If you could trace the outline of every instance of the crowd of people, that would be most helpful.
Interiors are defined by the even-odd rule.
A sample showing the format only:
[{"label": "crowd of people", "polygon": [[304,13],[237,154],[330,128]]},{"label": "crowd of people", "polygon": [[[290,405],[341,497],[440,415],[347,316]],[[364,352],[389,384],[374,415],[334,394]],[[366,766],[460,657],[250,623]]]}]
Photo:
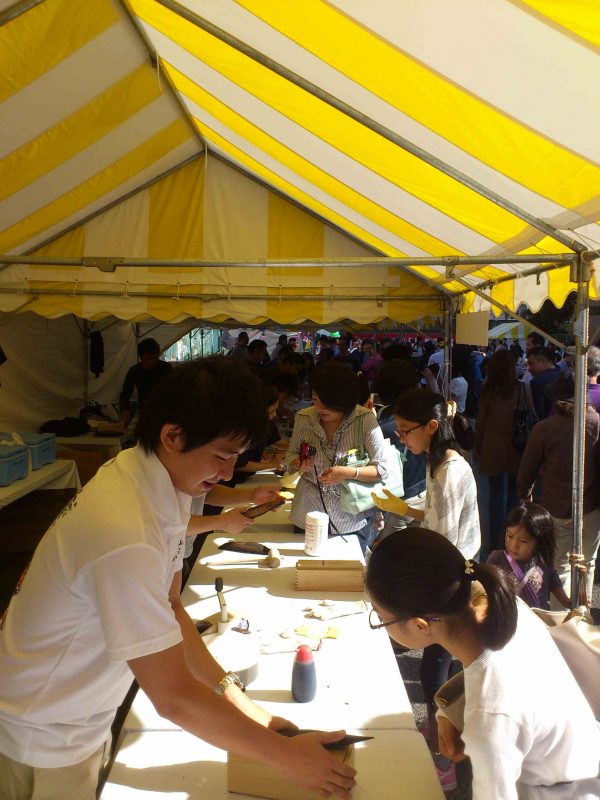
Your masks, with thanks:
[{"label": "crowd of people", "polygon": [[[156,346],[140,342],[140,362],[128,375],[120,403],[125,416],[133,386],[138,388],[137,444],[104,466],[48,530],[0,625],[0,799],[32,800],[34,783],[41,798],[93,798],[114,714],[133,675],[161,713],[183,728],[223,748],[275,766],[295,782],[322,795],[350,800],[355,773],[322,746],[341,737],[341,732],[282,737],[275,732],[293,725],[249,701],[234,673],[226,673],[209,654],[179,599],[185,558],[196,536],[216,528],[236,534],[252,523],[240,510],[275,496],[273,487],[244,488],[246,475],[268,468],[297,475],[290,520],[300,534],[308,511],[327,512],[331,536],[356,537],[368,562],[366,582],[372,603],[371,628],[383,628],[402,647],[423,650],[420,677],[428,712],[426,735],[444,790],[456,787],[455,760],[471,757],[474,799],[600,798],[600,733],[591,708],[541,622],[527,607],[571,606],[571,569],[582,572],[580,602],[589,604],[600,531],[598,379],[600,350],[591,347],[587,361],[590,387],[586,423],[583,559],[571,557],[572,503],[573,375],[568,352],[560,358],[535,334],[527,339],[525,353],[504,343],[488,353],[455,345],[451,353],[451,381],[444,380],[448,363],[440,342],[373,342],[321,337],[314,355],[281,336],[274,350],[243,332],[229,353],[174,368],[162,367]],[[462,733],[435,706],[435,695],[448,678],[452,658],[464,667],[465,707]],[[489,505],[482,502],[475,473],[489,478]]]},{"label": "crowd of people", "polygon": [[[301,473],[290,514],[297,531],[301,531],[307,510],[325,510],[330,518],[330,535],[356,535],[369,562],[370,589],[376,609],[378,602],[397,627],[415,611],[426,615],[427,637],[391,636],[409,647],[424,647],[419,676],[429,717],[423,731],[429,742],[443,787],[449,791],[457,785],[452,755],[461,757],[444,719],[439,730],[434,695],[448,679],[452,658],[459,658],[474,681],[473,699],[490,683],[490,708],[481,697],[472,702],[462,744],[474,764],[474,797],[486,797],[490,781],[501,788],[495,798],[535,796],[539,787],[580,777],[587,780],[598,776],[598,749],[584,764],[569,756],[564,745],[554,748],[548,739],[558,735],[573,743],[580,735],[567,718],[568,703],[555,714],[540,708],[540,683],[524,702],[523,688],[511,695],[497,685],[502,667],[518,657],[516,642],[527,636],[546,654],[543,636],[519,604],[545,609],[571,608],[571,569],[581,572],[579,604],[590,605],[600,533],[599,426],[597,380],[600,369],[600,349],[591,347],[588,356],[589,395],[586,411],[584,484],[583,555],[575,562],[571,554],[573,531],[572,506],[572,461],[574,392],[573,359],[568,350],[559,353],[535,332],[526,339],[524,351],[517,343],[499,342],[488,351],[457,345],[451,348],[447,398],[443,394],[445,369],[449,366],[442,342],[389,342],[381,349],[369,341],[319,339],[315,363],[297,374],[312,391],[297,393],[297,400],[311,398],[309,407],[298,407],[286,457],[287,469]],[[449,609],[432,597],[423,605],[413,601],[407,613],[398,583],[409,570],[393,557],[381,565],[378,554],[413,545],[424,560],[434,556],[420,539],[405,536],[416,528],[441,535],[454,549],[452,559],[475,565],[474,573],[485,588],[487,599],[470,606],[461,580],[461,608],[452,602]],[[372,508],[352,515],[343,508],[343,485],[349,481],[375,487]],[[390,492],[385,485],[390,463],[386,440],[401,452],[404,463],[404,492]],[[577,695],[573,707],[590,743],[599,741],[593,715]],[[468,659],[452,628],[457,620],[466,624],[481,655]],[[490,604],[495,601],[506,617],[497,636],[489,629]],[[505,727],[502,715],[522,701],[520,720]],[[553,680],[565,670],[552,656],[548,668]],[[522,745],[536,727],[546,741]],[[505,744],[506,758],[498,757],[499,740],[506,733],[511,739]],[[347,459],[352,450],[369,458],[355,465]],[[488,714],[491,728],[485,745],[480,740]],[[585,781],[567,797],[585,797]],[[546,665],[527,666],[529,681]],[[565,696],[579,692],[572,680],[565,687]],[[382,588],[381,570],[387,575],[388,589]],[[302,456],[302,443],[310,445],[310,455]],[[478,498],[478,486],[488,487]]]}]

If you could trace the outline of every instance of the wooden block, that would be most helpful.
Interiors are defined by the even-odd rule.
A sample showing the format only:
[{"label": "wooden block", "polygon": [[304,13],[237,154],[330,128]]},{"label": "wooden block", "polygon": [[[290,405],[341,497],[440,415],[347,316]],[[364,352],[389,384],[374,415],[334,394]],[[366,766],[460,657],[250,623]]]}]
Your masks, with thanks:
[{"label": "wooden block", "polygon": [[295,583],[296,590],[315,590],[353,592],[364,592],[364,566],[360,561],[337,560],[309,560],[301,559],[296,562]]},{"label": "wooden block", "polygon": [[[321,795],[303,788],[291,782],[279,771],[274,768],[249,759],[228,753],[227,764],[227,781],[228,791],[273,800],[321,800]],[[338,750],[330,750],[331,754],[338,758],[344,763],[354,765],[354,746],[350,745],[346,748]]]}]

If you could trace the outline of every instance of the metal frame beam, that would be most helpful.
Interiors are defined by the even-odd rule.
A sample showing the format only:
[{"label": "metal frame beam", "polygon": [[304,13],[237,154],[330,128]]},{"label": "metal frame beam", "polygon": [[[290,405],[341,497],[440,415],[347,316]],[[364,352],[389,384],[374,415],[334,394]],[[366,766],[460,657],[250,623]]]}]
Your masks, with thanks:
[{"label": "metal frame beam", "polygon": [[[33,252],[59,238],[70,231],[86,223],[147,188],[173,173],[179,169],[184,167],[196,160],[205,156],[205,152],[198,152],[161,173],[120,197],[65,228],[37,244],[23,255],[19,256],[9,255],[5,257],[0,255],[0,272],[12,264],[21,263],[35,263],[35,257],[28,257],[27,253]],[[67,265],[63,260],[58,265]],[[43,262],[49,264],[48,259]],[[14,259],[24,259],[23,261]]]},{"label": "metal frame beam", "polygon": [[[574,332],[576,344],[575,365],[574,427],[573,444],[572,511],[573,531],[572,553],[582,555],[583,516],[584,510],[584,469],[587,392],[587,354],[589,343],[589,281],[591,277],[591,263],[581,255],[578,262],[576,274],[577,284],[577,304],[575,314]],[[576,608],[579,604],[579,589],[580,577],[579,570],[571,567],[571,607]]]},{"label": "metal frame beam", "polygon": [[17,18],[31,9],[45,1],[46,0],[21,0],[6,8],[0,15],[0,27]]},{"label": "metal frame beam", "polygon": [[160,56],[147,35],[137,17],[129,4],[128,0],[116,0],[119,6],[141,40],[148,53],[151,65],[162,73],[168,88],[169,92],[182,113],[189,127],[192,131],[194,136],[199,142],[202,148],[203,152],[207,149],[206,141],[195,125],[189,111],[166,70],[162,67]]},{"label": "metal frame beam", "polygon": [[101,290],[78,290],[75,284],[73,289],[49,289],[0,287],[0,294],[18,294],[31,297],[48,296],[114,297],[128,299],[149,299],[200,300],[204,302],[209,302],[219,300],[275,300],[280,303],[291,301],[320,301],[324,303],[330,302],[347,301],[365,302],[365,300],[371,300],[381,305],[385,302],[409,301],[414,302],[431,302],[434,297],[421,295],[363,295],[359,296],[343,294],[337,295],[303,295],[299,294],[291,295],[245,294],[235,294],[225,291],[221,294],[185,293],[174,296],[172,291],[151,293],[146,291],[138,291],[132,290],[127,286],[125,291]]},{"label": "metal frame beam", "polygon": [[585,251],[586,247],[545,222],[517,206],[468,176],[399,135],[318,86],[292,71],[195,13],[172,0],[156,0],[159,4],[238,51],[349,117],[474,191],[525,222],[577,252]]},{"label": "metal frame beam", "polygon": [[[539,258],[532,256],[501,257],[491,260],[480,257],[394,257],[378,256],[359,258],[328,260],[324,259],[259,259],[252,261],[183,259],[160,259],[113,257],[50,257],[6,254],[0,256],[0,262],[8,264],[35,264],[53,266],[103,266],[105,271],[112,271],[117,267],[158,267],[171,268],[176,266],[205,268],[214,267],[240,268],[279,267],[311,268],[318,267],[340,267],[344,268],[381,266],[390,267],[444,266],[451,262],[493,265],[529,263],[539,263]],[[560,268],[577,262],[577,254],[549,255],[547,263]],[[474,291],[481,287],[473,287],[461,278],[451,278],[467,287],[467,291]],[[505,279],[500,278],[485,285],[492,285]],[[514,281],[516,276],[512,275],[506,278]],[[440,291],[445,287],[434,283]],[[528,274],[535,274],[533,270]]]}]

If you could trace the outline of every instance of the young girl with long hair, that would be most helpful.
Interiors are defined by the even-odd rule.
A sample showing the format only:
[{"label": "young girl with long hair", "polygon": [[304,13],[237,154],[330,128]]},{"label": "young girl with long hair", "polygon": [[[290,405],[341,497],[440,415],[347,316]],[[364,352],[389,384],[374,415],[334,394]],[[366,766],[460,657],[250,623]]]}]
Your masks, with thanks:
[{"label": "young girl with long hair", "polygon": [[[465,702],[463,736],[440,714],[440,750],[456,762],[469,755],[473,771],[473,800],[551,800],[589,800],[600,797],[600,732],[591,709],[543,623],[515,596],[509,576],[500,570],[468,560],[445,537],[431,530],[409,529],[391,534],[374,550],[368,565],[366,583],[373,607],[371,628],[384,626],[392,639],[408,648],[439,646],[449,651],[464,664]],[[472,592],[472,581],[480,582],[484,592]]]},{"label": "young girl with long hair", "polygon": [[[472,445],[472,432],[462,415],[449,415],[447,401],[440,395],[428,390],[417,389],[405,393],[398,399],[395,410],[397,435],[413,454],[427,453],[427,464],[425,510],[415,509],[386,491],[387,499],[383,500],[372,494],[379,509],[419,519],[425,529],[438,531],[459,549],[465,559],[471,559],[479,552],[481,540],[476,485],[471,468],[462,453]],[[434,699],[435,693],[448,678],[452,656],[440,643],[432,643],[425,648],[420,668],[420,679],[428,711],[429,722],[425,732],[429,735],[431,749],[437,751],[437,729]],[[453,765],[437,762],[441,780],[450,791],[456,780]]]},{"label": "young girl with long hair", "polygon": [[486,562],[506,571],[513,580],[518,596],[530,606],[550,610],[549,595],[552,594],[566,608],[570,608],[570,600],[563,588],[560,579],[553,565],[556,551],[555,530],[554,522],[549,512],[537,504],[524,502],[512,509],[506,520],[505,548],[491,553]]}]

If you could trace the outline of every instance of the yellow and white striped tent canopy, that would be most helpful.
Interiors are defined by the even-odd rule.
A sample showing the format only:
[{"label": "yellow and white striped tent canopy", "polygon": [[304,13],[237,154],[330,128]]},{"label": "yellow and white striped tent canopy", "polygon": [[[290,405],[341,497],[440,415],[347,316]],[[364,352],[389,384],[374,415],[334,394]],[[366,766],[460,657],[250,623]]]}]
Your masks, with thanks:
[{"label": "yellow and white striped tent canopy", "polygon": [[[536,310],[547,296],[560,306],[573,286],[566,266],[508,281],[502,279],[545,264],[544,255],[571,252],[581,244],[594,251],[600,244],[600,14],[595,0],[141,0],[0,0],[0,254],[30,256],[33,261],[1,265],[0,311],[32,310],[49,318],[71,313],[94,320],[110,314],[125,319],[237,319],[246,324],[352,321],[369,324],[388,318],[405,321],[440,312],[440,293],[463,293],[465,311],[490,307],[467,288],[485,286],[496,300],[513,309],[523,301]],[[371,258],[479,256],[492,260],[516,254],[533,255],[536,264],[460,266],[385,263]],[[100,271],[97,258],[163,261]]]}]

